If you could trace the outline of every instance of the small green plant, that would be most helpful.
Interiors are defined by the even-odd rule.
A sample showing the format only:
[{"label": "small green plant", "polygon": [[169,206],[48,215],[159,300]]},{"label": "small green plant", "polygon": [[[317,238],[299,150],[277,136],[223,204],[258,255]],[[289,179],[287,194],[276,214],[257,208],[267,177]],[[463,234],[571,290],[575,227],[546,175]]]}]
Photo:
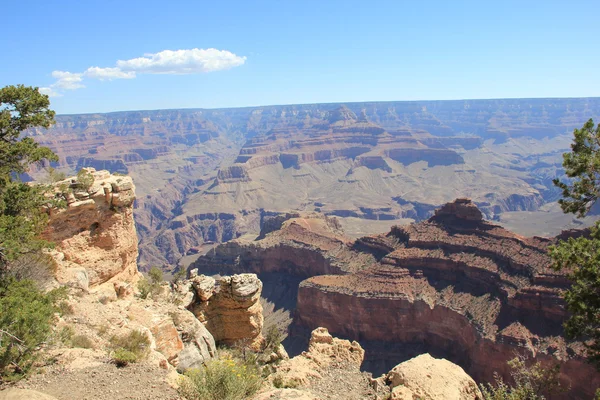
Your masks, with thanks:
[{"label": "small green plant", "polygon": [[103,336],[105,336],[108,332],[109,328],[108,324],[103,324],[97,327],[97,329],[98,335]]},{"label": "small green plant", "polygon": [[75,334],[74,328],[72,326],[66,325],[68,326],[64,326],[59,330],[58,330],[56,338],[59,342],[66,345],[70,345],[72,339]]},{"label": "small green plant", "polygon": [[148,298],[148,296],[152,296],[160,293],[161,285],[163,281],[163,273],[161,269],[155,266],[150,269],[148,273],[148,278],[144,277],[138,281],[138,290],[142,299]]},{"label": "small green plant", "polygon": [[47,176],[46,180],[50,183],[54,183],[65,180],[67,175],[63,172],[58,171],[54,168],[50,166],[47,170]]},{"label": "small green plant", "polygon": [[52,291],[46,294],[39,289],[33,281],[29,280],[18,281],[10,277],[0,278],[0,380],[12,380],[21,378],[30,370],[37,358],[39,347],[51,337],[53,324],[55,320],[55,314],[58,310],[57,303],[64,298],[65,292],[60,290]]},{"label": "small green plant", "polygon": [[114,363],[118,366],[124,366],[138,361],[147,355],[150,343],[147,335],[142,332],[133,330],[126,335],[118,336],[112,336],[109,340],[112,349],[113,349],[111,357]]},{"label": "small green plant", "polygon": [[272,352],[277,351],[282,341],[284,336],[281,330],[275,325],[271,325],[266,331],[265,337],[264,352]]},{"label": "small green plant", "polygon": [[92,174],[85,169],[81,169],[77,174],[77,183],[80,188],[88,192],[93,185],[94,183],[94,178]]},{"label": "small green plant", "polygon": [[126,350],[122,348],[113,351],[112,360],[117,367],[121,368],[138,361],[138,356],[134,353],[130,351]]},{"label": "small green plant", "polygon": [[249,398],[258,391],[262,382],[260,372],[257,366],[253,364],[248,364],[236,359],[221,359],[209,361],[202,369],[193,369],[186,372],[185,377],[182,381],[180,388],[180,394],[185,398],[189,400],[194,400],[198,399],[207,400],[240,400]]},{"label": "small green plant", "polygon": [[186,271],[184,268],[180,268],[178,271],[173,274],[171,282],[173,283],[177,283],[185,279],[186,277]]},{"label": "small green plant", "polygon": [[84,335],[76,335],[71,338],[71,346],[77,348],[92,349],[94,348],[94,344],[93,342],[88,336]]},{"label": "small green plant", "polygon": [[69,303],[66,301],[62,301],[58,304],[59,310],[59,312],[61,316],[68,316],[73,315],[75,311],[73,305]]},{"label": "small green plant", "polygon": [[284,376],[280,374],[276,374],[273,378],[273,383],[274,387],[279,388],[298,388],[301,384],[299,380],[295,378],[289,379],[285,379],[285,377]]},{"label": "small green plant", "polygon": [[558,364],[550,368],[545,368],[538,362],[527,367],[526,359],[522,357],[517,357],[507,362],[511,370],[511,376],[514,381],[514,385],[507,384],[499,375],[495,374],[495,384],[480,385],[484,400],[544,400],[554,394],[562,393],[566,391],[560,384],[558,379],[560,368]]}]

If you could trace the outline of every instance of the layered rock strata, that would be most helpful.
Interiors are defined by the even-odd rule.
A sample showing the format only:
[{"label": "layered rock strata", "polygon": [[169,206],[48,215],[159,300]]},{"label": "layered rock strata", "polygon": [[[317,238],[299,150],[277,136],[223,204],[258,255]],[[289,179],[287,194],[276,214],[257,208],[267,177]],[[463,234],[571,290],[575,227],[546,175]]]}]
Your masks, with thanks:
[{"label": "layered rock strata", "polygon": [[131,177],[112,175],[107,170],[97,171],[92,168],[87,169],[94,182],[79,183],[75,176],[55,184],[56,195],[66,199],[66,208],[49,209],[49,223],[42,235],[44,239],[54,243],[57,247],[50,253],[57,264],[56,277],[60,283],[73,283],[86,289],[111,281],[134,281],[138,278],[137,264],[138,250],[136,229],[133,216],[133,205],[135,197],[135,188]]},{"label": "layered rock strata", "polygon": [[403,227],[394,227],[388,234],[372,236],[350,241],[324,221],[324,217],[308,216],[291,218],[281,224],[281,228],[254,242],[235,241],[219,246],[211,254],[200,258],[194,266],[200,270],[213,268],[240,272],[246,270],[261,274],[275,271],[304,279],[299,286],[292,333],[302,333],[322,325],[338,336],[361,342],[366,349],[366,368],[383,372],[408,356],[429,352],[458,364],[479,382],[492,381],[494,372],[509,377],[507,361],[520,354],[548,365],[560,363],[562,383],[571,387],[568,398],[589,398],[600,384],[600,374],[584,360],[582,343],[565,341],[561,325],[567,315],[560,291],[570,285],[564,273],[552,270],[547,250],[557,240],[536,237],[524,238],[482,219],[482,212],[468,199],[459,199],[442,207],[428,221]]},{"label": "layered rock strata", "polygon": [[255,274],[242,274],[222,277],[218,281],[213,278],[202,275],[191,277],[191,285],[196,294],[195,298],[188,307],[212,334],[216,341],[225,344],[260,349],[264,340],[262,335],[263,321],[262,305],[259,301],[262,289],[262,283]]}]

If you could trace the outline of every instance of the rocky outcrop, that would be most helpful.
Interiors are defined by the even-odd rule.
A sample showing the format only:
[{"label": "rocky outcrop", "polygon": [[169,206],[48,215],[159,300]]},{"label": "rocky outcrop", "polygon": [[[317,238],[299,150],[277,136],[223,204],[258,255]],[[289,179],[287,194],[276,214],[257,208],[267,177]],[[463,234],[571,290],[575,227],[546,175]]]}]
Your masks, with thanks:
[{"label": "rocky outcrop", "polygon": [[135,197],[135,189],[131,177],[112,175],[107,170],[99,171],[87,169],[93,178],[93,183],[78,183],[76,176],[55,184],[56,195],[65,197],[67,207],[49,210],[49,223],[42,236],[49,241],[55,243],[56,247],[50,252],[57,265],[56,277],[60,283],[72,283],[85,289],[108,282],[119,281],[135,281],[138,276],[136,261],[138,255],[137,238],[133,214],[133,204]]},{"label": "rocky outcrop", "polygon": [[464,372],[462,368],[444,359],[435,359],[428,354],[424,354],[395,366],[388,374],[385,379],[391,388],[391,399],[400,400],[412,400],[416,398],[426,400],[444,400],[448,399],[465,400],[479,400],[483,397],[474,380]]},{"label": "rocky outcrop", "polygon": [[242,345],[257,349],[261,347],[264,340],[262,334],[263,321],[262,306],[259,300],[262,289],[262,283],[254,273],[221,277],[217,282],[212,278],[201,275],[197,276],[192,275],[191,283],[196,295],[196,299],[189,307],[199,320],[204,323],[217,342],[229,345]]},{"label": "rocky outcrop", "polygon": [[496,372],[508,378],[510,373],[507,363],[516,353],[547,364],[560,363],[562,383],[572,388],[568,398],[588,398],[594,393],[591,387],[600,386],[600,374],[585,361],[581,343],[565,340],[561,326],[567,315],[560,292],[569,285],[564,273],[553,271],[547,251],[554,239],[522,237],[484,220],[481,212],[471,200],[462,198],[443,206],[428,220],[417,224],[393,227],[388,234],[370,236],[351,241],[317,217],[292,218],[283,222],[280,229],[266,234],[263,239],[252,242],[235,241],[219,246],[209,255],[200,258],[194,266],[201,270],[217,269],[254,272],[260,275],[274,272],[286,274],[287,280],[300,279],[291,334],[299,337],[318,326],[326,327],[335,335],[360,342],[366,349],[365,369],[379,373],[388,370],[402,360],[426,352],[443,357],[460,366],[479,382],[492,381]]},{"label": "rocky outcrop", "polygon": [[282,362],[277,366],[276,371],[272,378],[278,377],[282,380],[284,385],[288,382],[293,382],[299,386],[305,386],[309,385],[311,379],[323,379],[323,372],[333,365],[344,364],[345,367],[358,371],[364,359],[364,351],[359,343],[332,337],[326,328],[317,328],[311,334],[308,350],[293,358]]}]

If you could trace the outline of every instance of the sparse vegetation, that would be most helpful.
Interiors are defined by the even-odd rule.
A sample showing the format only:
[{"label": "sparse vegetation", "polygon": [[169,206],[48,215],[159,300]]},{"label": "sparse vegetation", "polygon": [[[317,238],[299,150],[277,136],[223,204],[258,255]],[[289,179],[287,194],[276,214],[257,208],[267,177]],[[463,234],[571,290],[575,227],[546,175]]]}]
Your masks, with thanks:
[{"label": "sparse vegetation", "polygon": [[271,325],[266,331],[265,338],[264,352],[272,352],[277,350],[281,344],[282,340],[283,340],[284,336],[283,332],[279,328],[279,327],[275,325]]},{"label": "sparse vegetation", "polygon": [[286,379],[286,377],[281,374],[276,374],[273,378],[273,386],[276,388],[296,388],[300,386],[300,382],[295,378],[290,379]]},{"label": "sparse vegetation", "polygon": [[0,330],[0,380],[7,380],[17,379],[23,376],[30,370],[37,358],[37,349],[48,340],[52,333],[52,324],[54,320],[54,315],[58,310],[57,303],[64,295],[64,290],[54,290],[47,294],[38,289],[33,281],[27,280],[19,281],[12,278],[5,278],[0,281]]},{"label": "sparse vegetation", "polygon": [[148,352],[150,343],[148,336],[142,332],[134,330],[125,335],[119,336],[112,336],[109,340],[112,350],[111,358],[116,365],[122,367],[140,360],[146,356]]},{"label": "sparse vegetation", "polygon": [[[571,317],[565,322],[565,333],[568,338],[583,340],[586,347],[589,361],[600,370],[600,226],[598,222],[591,230],[589,237],[583,236],[563,241],[549,250],[556,270],[569,270],[568,276],[572,283],[571,287],[563,293]],[[572,151],[563,155],[563,166],[569,181],[565,182],[555,179],[554,184],[562,190],[562,198],[559,203],[564,213],[573,213],[580,217],[585,216],[600,197],[600,124],[595,128],[592,118],[580,129],[575,129],[573,142],[571,146]]]},{"label": "sparse vegetation", "polygon": [[77,183],[78,187],[88,192],[93,185],[94,183],[94,178],[92,174],[85,169],[81,169],[77,174]]},{"label": "sparse vegetation", "polygon": [[161,269],[155,266],[150,269],[148,273],[148,278],[144,277],[138,283],[138,290],[141,298],[144,299],[148,298],[148,296],[154,296],[160,292],[161,284],[163,281],[163,273]]},{"label": "sparse vegetation", "polygon": [[189,400],[239,400],[251,397],[260,387],[262,380],[259,369],[255,364],[245,363],[239,359],[227,358],[225,359],[213,360],[208,362],[205,367],[188,371],[181,383],[180,394],[185,398]]},{"label": "sparse vegetation", "polygon": [[72,337],[71,342],[71,346],[77,348],[91,349],[95,347],[93,342],[88,336],[84,335],[76,335]]},{"label": "sparse vegetation", "polygon": [[545,368],[538,362],[528,366],[526,360],[520,356],[508,362],[511,369],[511,376],[514,382],[514,385],[507,384],[499,375],[496,375],[494,384],[480,385],[484,400],[545,400],[550,396],[564,391],[559,382],[559,365],[549,368]]}]

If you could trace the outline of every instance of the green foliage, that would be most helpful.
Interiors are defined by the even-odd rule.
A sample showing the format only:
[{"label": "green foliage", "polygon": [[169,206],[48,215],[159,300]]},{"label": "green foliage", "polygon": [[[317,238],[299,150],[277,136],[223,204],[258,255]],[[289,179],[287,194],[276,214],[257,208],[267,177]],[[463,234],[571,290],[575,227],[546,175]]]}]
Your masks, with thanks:
[{"label": "green foliage", "polygon": [[264,343],[265,352],[271,352],[276,351],[279,347],[284,337],[283,332],[275,325],[271,325],[267,330],[265,336],[265,345]]},{"label": "green foliage", "polygon": [[511,369],[511,376],[514,381],[514,386],[508,385],[500,376],[496,375],[494,384],[480,385],[484,400],[543,400],[549,398],[548,396],[564,392],[558,380],[560,367],[557,365],[551,368],[544,368],[539,362],[529,366],[526,365],[526,360],[518,357],[508,362]]},{"label": "green foliage", "polygon": [[158,285],[163,282],[163,273],[161,269],[155,266],[153,266],[148,273],[148,278],[149,276],[152,285]]},{"label": "green foliage", "polygon": [[136,363],[138,360],[138,356],[134,353],[123,348],[119,348],[113,352],[112,356],[112,360],[116,366],[121,368],[126,366],[132,363]]},{"label": "green foliage", "polygon": [[276,388],[296,388],[300,386],[301,382],[297,379],[295,378],[287,379],[281,374],[275,374],[273,378],[273,386]]},{"label": "green foliage", "polygon": [[30,165],[43,160],[58,161],[58,157],[47,147],[41,147],[30,137],[21,138],[21,134],[27,129],[38,127],[48,128],[54,121],[54,111],[49,110],[49,99],[35,88],[19,85],[0,88],[0,263],[3,270],[7,270],[7,264],[20,256],[40,249],[48,244],[38,238],[47,221],[46,216],[41,210],[48,202],[43,195],[46,188],[39,186],[31,186],[14,179],[18,175],[26,172]]},{"label": "green foliage", "polygon": [[172,283],[176,283],[181,281],[185,279],[186,277],[186,271],[184,268],[180,268],[178,271],[173,274],[172,279]]},{"label": "green foliage", "polygon": [[86,191],[89,191],[90,189],[93,185],[95,180],[93,176],[89,171],[85,169],[81,169],[77,174],[77,186]]},{"label": "green foliage", "polygon": [[19,139],[22,132],[30,128],[39,127],[47,128],[54,123],[54,111],[49,109],[49,97],[38,92],[38,88],[28,87],[21,85],[14,86],[10,85],[0,89],[0,179],[8,182],[11,174],[20,174],[25,172],[30,164],[46,159],[50,161],[58,161],[57,157],[48,147],[41,147],[30,137]]},{"label": "green foliage", "polygon": [[39,290],[33,281],[27,280],[18,281],[11,277],[5,277],[0,282],[0,379],[13,379],[21,377],[29,371],[36,359],[37,348],[48,340],[52,332],[51,326],[54,320],[54,314],[58,311],[57,302],[65,296],[65,290],[55,290],[46,294]]},{"label": "green foliage", "polygon": [[565,269],[569,270],[568,277],[572,283],[570,289],[565,291],[564,298],[571,316],[565,323],[565,333],[568,338],[575,339],[585,339],[584,345],[586,346],[589,360],[600,370],[600,228],[598,224],[591,228],[591,233],[589,237],[570,238],[566,241],[561,242],[550,249],[550,254],[553,260],[555,269]]},{"label": "green foliage", "polygon": [[150,343],[148,336],[142,332],[134,330],[123,336],[112,336],[109,340],[111,346],[113,350],[112,353],[112,359],[117,366],[124,366],[138,361],[147,355],[149,349]]},{"label": "green foliage", "polygon": [[[600,228],[598,224],[591,229],[589,237],[570,238],[549,249],[553,262],[553,267],[557,270],[566,269],[572,284],[571,288],[565,291],[564,298],[571,316],[565,323],[565,333],[568,338],[583,340],[588,352],[588,358],[600,371]],[[559,200],[561,207],[565,213],[575,213],[579,217],[584,217],[598,199],[600,192],[600,124],[594,129],[594,121],[590,119],[582,128],[574,130],[574,139],[570,152],[563,155],[563,165],[567,175],[572,180],[566,183],[555,179],[553,183],[562,190],[563,199]]]},{"label": "green foliage", "polygon": [[161,288],[161,284],[163,281],[163,273],[161,269],[155,266],[150,269],[148,274],[148,278],[144,277],[138,281],[138,290],[142,299],[146,299],[149,295],[151,296],[155,295],[159,293]]},{"label": "green foliage", "polygon": [[203,368],[191,370],[185,373],[186,378],[181,381],[180,394],[185,398],[189,400],[239,400],[249,398],[260,389],[262,379],[258,367],[254,364],[245,363],[238,359],[230,359],[211,360]]},{"label": "green foliage", "polygon": [[594,130],[594,124],[592,118],[581,129],[574,129],[574,140],[571,146],[571,152],[563,154],[563,165],[566,174],[572,181],[565,183],[556,178],[553,183],[562,190],[562,199],[558,200],[561,207],[565,213],[573,213],[578,215],[578,217],[583,217],[598,198],[600,191],[600,123]]},{"label": "green foliage", "polygon": [[47,170],[47,176],[46,181],[49,183],[54,183],[65,180],[67,175],[63,172],[58,171],[54,168],[50,166]]}]

